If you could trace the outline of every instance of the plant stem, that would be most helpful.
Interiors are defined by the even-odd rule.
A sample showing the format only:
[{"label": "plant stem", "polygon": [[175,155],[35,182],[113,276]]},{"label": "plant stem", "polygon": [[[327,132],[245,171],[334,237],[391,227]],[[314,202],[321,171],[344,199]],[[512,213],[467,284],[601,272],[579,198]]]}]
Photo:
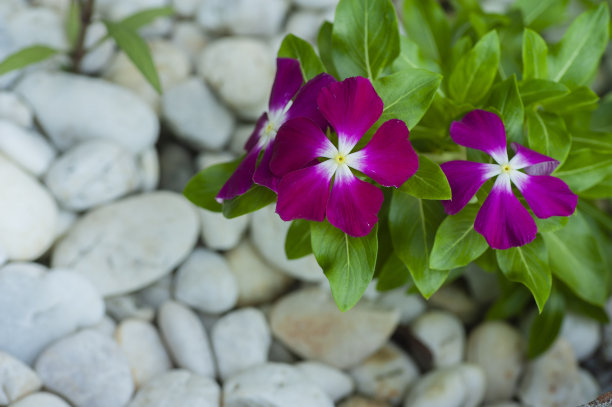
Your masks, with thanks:
[{"label": "plant stem", "polygon": [[[85,43],[87,30],[91,22],[93,13],[95,0],[85,0],[81,10],[81,24],[76,45],[71,55],[73,60],[72,69],[73,73],[79,73],[82,60],[86,54]],[[78,1],[80,0],[73,0]]]}]

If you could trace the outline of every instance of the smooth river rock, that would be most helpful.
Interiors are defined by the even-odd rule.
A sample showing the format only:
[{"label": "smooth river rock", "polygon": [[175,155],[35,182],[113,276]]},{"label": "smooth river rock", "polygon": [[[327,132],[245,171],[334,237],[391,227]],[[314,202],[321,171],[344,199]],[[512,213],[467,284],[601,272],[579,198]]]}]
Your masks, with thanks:
[{"label": "smooth river rock", "polygon": [[104,80],[60,72],[45,72],[39,71],[26,76],[15,89],[32,107],[38,120],[45,131],[60,150],[66,150],[79,141],[101,138],[115,140],[134,153],[140,152],[153,145],[157,140],[159,129],[159,121],[152,109],[131,92]]},{"label": "smooth river rock", "polygon": [[69,267],[76,270],[93,282],[103,295],[108,296],[130,292],[146,286],[169,273],[189,254],[197,239],[199,232],[199,220],[197,212],[181,195],[169,192],[157,192],[127,198],[96,209],[89,212],[76,222],[64,238],[56,245],[53,253],[52,264],[59,267]]},{"label": "smooth river rock", "polygon": [[27,396],[10,405],[10,407],[71,407],[68,403],[59,397],[53,394],[45,392],[38,392]]},{"label": "smooth river rock", "polygon": [[46,171],[54,160],[56,154],[55,150],[45,138],[40,134],[34,131],[22,128],[18,125],[4,119],[0,119],[0,151],[23,169],[35,176],[38,177]]},{"label": "smooth river rock", "polygon": [[20,398],[41,388],[42,384],[39,378],[29,367],[19,360],[4,352],[0,351],[0,405],[4,406],[15,401]]},{"label": "smooth river rock", "polygon": [[375,352],[384,345],[398,324],[399,316],[397,312],[376,305],[366,300],[362,300],[352,309],[344,313],[339,311],[329,292],[316,288],[307,288],[295,292],[284,297],[275,304],[270,315],[271,327],[275,336],[294,352],[307,359],[319,360],[342,369],[348,368],[356,365]]},{"label": "smooth river rock", "polygon": [[218,384],[210,378],[197,375],[185,370],[172,370],[150,381],[140,389],[134,398],[128,405],[128,407],[219,407],[220,403],[220,389]]}]

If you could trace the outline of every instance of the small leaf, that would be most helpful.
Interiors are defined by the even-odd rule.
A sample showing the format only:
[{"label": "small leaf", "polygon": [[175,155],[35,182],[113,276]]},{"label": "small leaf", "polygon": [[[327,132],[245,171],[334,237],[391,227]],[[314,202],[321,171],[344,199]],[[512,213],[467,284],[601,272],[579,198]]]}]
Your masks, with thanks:
[{"label": "small leaf", "polygon": [[419,48],[417,44],[406,37],[407,36],[400,35],[400,53],[392,65],[393,72],[401,71],[408,68],[416,68],[425,69],[434,72],[440,72],[440,67],[433,61],[424,57],[423,53]]},{"label": "small leaf", "polygon": [[378,248],[377,233],[377,225],[368,236],[358,238],[349,236],[326,222],[311,222],[311,243],[314,255],[329,281],[332,293],[336,303],[341,311],[346,311],[353,307],[362,296],[373,277]]},{"label": "small leaf", "polygon": [[517,0],[514,6],[522,11],[526,25],[535,29],[540,30],[554,24],[560,23],[564,19],[566,5],[567,7],[568,0],[541,0],[537,1],[529,0]]},{"label": "small leaf", "polygon": [[300,62],[300,66],[305,82],[313,78],[319,74],[326,71],[323,64],[311,45],[306,41],[292,34],[288,34],[284,39],[280,47],[278,54],[279,57],[293,58],[298,60]]},{"label": "small leaf", "polygon": [[534,79],[530,80],[524,81],[519,85],[519,90],[524,106],[529,106],[535,103],[544,101],[548,99],[562,96],[570,93],[569,88],[563,84],[541,79]]},{"label": "small leaf", "polygon": [[594,186],[604,179],[612,174],[612,155],[589,149],[573,150],[564,163],[555,171],[555,175],[565,181],[573,192],[579,193],[588,189]]},{"label": "small leaf", "polygon": [[494,86],[491,92],[488,103],[495,108],[501,113],[503,121],[509,141],[524,144],[523,137],[524,107],[519,92],[515,74]]},{"label": "small leaf", "polygon": [[464,266],[481,256],[487,250],[488,245],[484,237],[474,230],[474,222],[479,208],[471,205],[464,208],[458,215],[447,216],[441,224],[436,233],[430,260],[430,268],[440,270],[449,270]]},{"label": "small leaf", "polygon": [[499,38],[496,31],[493,30],[481,38],[470,51],[461,58],[454,69],[449,79],[449,92],[452,98],[458,102],[468,102],[475,104],[483,98],[489,90],[497,74],[500,57],[500,49]]},{"label": "small leaf", "polygon": [[451,190],[447,179],[444,173],[438,165],[422,154],[419,158],[419,167],[416,173],[405,182],[400,188],[401,191],[422,199],[446,200],[451,198]]},{"label": "small leaf", "polygon": [[266,206],[276,200],[276,194],[271,190],[265,187],[258,185],[254,185],[245,193],[230,200],[226,200],[223,202],[222,209],[223,215],[227,218],[233,218],[253,212]]},{"label": "small leaf", "polygon": [[383,101],[384,107],[383,112],[378,122],[381,124],[389,119],[396,118],[404,121],[409,129],[413,128],[421,119],[431,104],[434,96],[440,84],[442,79],[441,75],[433,73],[428,70],[409,68],[402,71],[397,72],[391,75],[380,78],[374,81],[374,87],[377,92]]},{"label": "small leaf", "polygon": [[547,57],[548,53],[548,48],[546,43],[538,33],[529,29],[525,29],[523,36],[522,56],[523,62],[523,72],[522,79],[547,79],[548,73]]},{"label": "small leaf", "polygon": [[527,117],[527,122],[529,147],[534,150],[557,160],[562,164],[567,157],[570,149],[571,143],[570,135],[566,129],[563,119],[559,116],[544,112],[538,111],[529,111]]},{"label": "small leaf", "polygon": [[533,359],[541,354],[549,348],[557,337],[561,328],[565,311],[565,303],[562,295],[553,290],[546,305],[541,313],[535,317],[530,329],[527,354],[529,358]]},{"label": "small leaf", "polygon": [[533,242],[524,246],[511,248],[506,250],[497,250],[496,253],[499,266],[505,276],[511,281],[520,283],[526,286],[531,292],[540,311],[542,311],[550,294],[552,286],[552,280],[551,273],[548,262],[548,255],[546,247],[542,238],[538,236]]},{"label": "small leaf", "polygon": [[373,80],[377,78],[384,68],[391,64],[400,53],[398,24],[395,10],[391,0],[340,0],[336,9],[332,33],[332,55],[335,67],[342,78],[354,76],[363,76]]},{"label": "small leaf", "polygon": [[612,153],[612,133],[607,133],[583,131],[576,135],[572,136],[572,147],[574,150],[585,149],[591,149],[600,153]]},{"label": "small leaf", "polygon": [[404,0],[402,8],[403,25],[406,31],[408,38],[416,43],[425,56],[440,65],[445,61],[448,55],[451,42],[451,32],[448,20],[446,14],[438,2],[434,0]]},{"label": "small leaf", "polygon": [[312,253],[310,227],[310,222],[303,219],[297,219],[292,222],[287,232],[285,243],[285,252],[288,259],[295,259],[300,258]]},{"label": "small leaf", "polygon": [[585,86],[581,86],[576,88],[568,94],[554,98],[550,98],[546,100],[542,101],[542,108],[548,111],[562,115],[577,112],[583,110],[595,110],[599,99],[598,95],[589,88]]},{"label": "small leaf", "polygon": [[124,26],[120,23],[105,22],[109,35],[115,40],[117,44],[125,53],[155,90],[161,94],[161,84],[149,49],[145,41],[132,29]]},{"label": "small leaf", "polygon": [[505,291],[488,311],[486,317],[487,320],[496,319],[500,319],[505,320],[516,316],[522,313],[529,301],[531,296],[527,290],[521,289],[513,289]]},{"label": "small leaf", "polygon": [[232,174],[242,159],[238,159],[233,161],[214,165],[204,169],[192,177],[185,187],[183,192],[184,196],[194,204],[208,210],[216,212],[221,212],[222,208],[221,204],[214,199],[222,187]]},{"label": "small leaf", "polygon": [[402,261],[394,254],[392,254],[383,265],[379,274],[376,287],[377,291],[389,291],[406,285],[411,280],[409,271]]},{"label": "small leaf", "polygon": [[23,68],[27,66],[47,59],[58,53],[58,50],[46,46],[38,45],[34,45],[20,50],[6,57],[0,64],[0,75],[3,75],[11,71]]},{"label": "small leaf", "polygon": [[153,8],[143,10],[135,13],[125,18],[119,22],[120,25],[128,29],[135,31],[149,24],[158,18],[172,16],[174,13],[173,7],[166,6],[165,7]]},{"label": "small leaf", "polygon": [[442,208],[439,202],[418,199],[399,190],[394,190],[389,213],[389,225],[394,249],[396,254],[408,268],[415,284],[419,291],[427,299],[441,287],[449,274],[448,270],[434,270],[429,268],[430,254],[433,244],[436,231],[444,216]]},{"label": "small leaf", "polygon": [[340,78],[335,67],[332,56],[332,36],[333,24],[327,21],[324,21],[319,30],[317,40],[317,44],[319,51],[320,57],[325,67],[327,72],[334,76],[336,78]]},{"label": "small leaf", "polygon": [[71,48],[75,47],[77,43],[79,34],[81,29],[81,9],[79,0],[70,0],[70,6],[66,22],[66,35]]},{"label": "small leaf", "polygon": [[584,12],[574,20],[564,35],[560,43],[555,46],[553,54],[549,57],[549,77],[556,82],[561,82],[571,87],[587,84],[598,67],[600,59],[604,52],[608,41],[609,22],[610,18],[607,4],[603,1],[596,9]]}]

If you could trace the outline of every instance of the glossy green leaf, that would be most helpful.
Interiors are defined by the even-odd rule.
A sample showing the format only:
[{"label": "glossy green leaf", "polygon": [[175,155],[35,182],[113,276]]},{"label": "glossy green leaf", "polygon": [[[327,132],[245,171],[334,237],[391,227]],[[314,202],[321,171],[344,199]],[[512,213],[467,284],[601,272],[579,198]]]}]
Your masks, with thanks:
[{"label": "glossy green leaf", "polygon": [[538,33],[529,29],[525,29],[523,36],[522,58],[523,60],[523,72],[522,79],[547,79],[548,73],[547,57],[548,53],[548,48],[546,43]]},{"label": "glossy green leaf", "polygon": [[161,94],[161,86],[157,71],[154,64],[149,48],[145,41],[132,29],[119,23],[105,22],[109,34],[115,41],[121,50],[123,50],[128,57],[156,91]]},{"label": "glossy green leaf", "polygon": [[596,110],[593,112],[591,120],[591,129],[602,132],[612,133],[612,93],[608,93],[608,94],[600,103]]},{"label": "glossy green leaf", "polygon": [[411,281],[410,272],[402,261],[393,253],[387,260],[382,267],[378,277],[376,288],[379,291],[387,291],[402,287]]},{"label": "glossy green leaf", "polygon": [[205,209],[216,212],[221,212],[222,208],[221,204],[214,199],[222,187],[232,174],[240,162],[240,158],[230,162],[217,164],[204,169],[192,177],[185,187],[183,193],[192,203]]},{"label": "glossy green leaf", "polygon": [[399,119],[405,122],[409,129],[413,128],[421,119],[431,104],[435,93],[439,87],[442,77],[438,74],[426,70],[420,69],[409,68],[388,76],[382,77],[374,81],[374,88],[383,101],[384,105],[383,112],[379,120],[381,124],[386,121],[393,118]]},{"label": "glossy green leaf", "polygon": [[550,297],[541,313],[535,317],[530,328],[527,353],[528,357],[532,359],[540,355],[550,347],[559,334],[563,321],[565,310],[565,303],[562,295],[555,291],[552,291]]},{"label": "glossy green leaf", "polygon": [[445,61],[449,52],[451,41],[451,32],[448,20],[446,14],[440,5],[436,0],[404,0],[402,8],[402,15],[403,25],[409,39],[417,44],[422,53],[428,58],[440,65]]},{"label": "glossy green leaf", "polygon": [[8,56],[2,61],[0,63],[0,75],[3,75],[14,70],[20,69],[32,64],[40,62],[49,58],[57,54],[59,51],[50,47],[39,45],[35,45],[29,47],[23,48],[16,52]]},{"label": "glossy green leaf", "polygon": [[448,270],[464,266],[476,259],[484,253],[488,247],[488,245],[484,237],[474,230],[474,221],[479,208],[473,205],[469,205],[456,215],[446,217],[436,232],[435,239],[431,253],[429,266],[433,269],[442,270]]},{"label": "glossy green leaf", "polygon": [[233,218],[253,212],[266,206],[276,200],[276,194],[268,188],[258,185],[254,185],[245,193],[230,200],[226,200],[223,202],[222,209],[223,215],[227,218]]},{"label": "glossy green leaf", "polygon": [[554,175],[564,180],[575,193],[579,193],[588,189],[594,186],[608,176],[612,174],[612,155],[588,149],[573,150],[563,165],[558,168]]},{"label": "glossy green leaf", "polygon": [[568,217],[555,216],[543,219],[533,216],[536,223],[537,229],[539,233],[553,232],[562,228],[566,225],[568,221]]},{"label": "glossy green leaf", "polygon": [[311,45],[306,41],[292,34],[288,34],[284,39],[280,47],[278,54],[279,57],[293,58],[298,60],[300,62],[300,66],[305,82],[313,78],[319,74],[326,71],[323,64]]},{"label": "glossy green leaf", "polygon": [[610,18],[607,4],[603,1],[596,9],[585,12],[575,19],[567,30],[560,43],[554,47],[549,59],[549,77],[554,81],[561,82],[572,87],[586,84],[592,77],[605,50],[608,40],[608,30]]},{"label": "glossy green leaf", "polygon": [[419,158],[419,167],[416,173],[405,182],[400,188],[401,191],[422,199],[447,200],[451,198],[451,191],[450,186],[446,177],[440,166],[422,154]]},{"label": "glossy green leaf", "polygon": [[440,68],[432,59],[426,59],[423,53],[419,48],[417,44],[405,36],[400,35],[400,53],[392,65],[392,69],[394,72],[401,71],[408,68],[416,68],[425,69],[434,72],[440,72]]},{"label": "glossy green leaf", "polygon": [[297,219],[292,222],[287,232],[285,243],[285,252],[288,259],[295,259],[300,258],[312,253],[310,227],[310,222],[303,219]]},{"label": "glossy green leaf", "polygon": [[528,106],[532,104],[544,101],[551,98],[554,98],[569,94],[570,92],[569,88],[563,84],[541,79],[533,79],[522,82],[519,86],[519,90],[524,106]]},{"label": "glossy green leaf", "polygon": [[[608,176],[602,180],[595,185],[583,191],[579,192],[580,197],[588,199],[604,199],[612,197],[612,176]],[[612,219],[608,217],[611,221]]]},{"label": "glossy green leaf", "polygon": [[135,13],[121,20],[119,23],[124,28],[136,31],[141,28],[151,23],[158,18],[171,16],[175,13],[172,7],[166,6],[167,7],[152,8],[143,10]]},{"label": "glossy green leaf", "polygon": [[314,255],[329,281],[332,293],[336,303],[341,311],[346,311],[354,306],[362,296],[373,277],[378,247],[376,226],[369,235],[359,238],[349,236],[327,222],[311,222],[311,243]]},{"label": "glossy green leaf", "polygon": [[449,79],[449,92],[451,97],[458,102],[468,102],[475,104],[485,96],[491,87],[497,73],[500,57],[500,47],[498,35],[496,31],[491,31],[479,40],[470,51],[461,58],[452,72]]},{"label": "glossy green leaf", "polygon": [[562,22],[565,16],[565,9],[569,0],[540,0],[536,1],[532,0],[517,0],[514,6],[523,12],[524,20],[526,25],[535,29],[540,30],[554,24]]},{"label": "glossy green leaf", "polygon": [[506,130],[508,141],[524,144],[523,130],[524,114],[524,107],[519,92],[515,74],[512,76],[494,86],[492,90],[488,102],[490,106],[494,107],[501,113],[503,122]]},{"label": "glossy green leaf", "polygon": [[66,24],[65,28],[66,32],[66,36],[72,49],[77,43],[82,24],[81,21],[81,11],[80,0],[70,0],[70,6],[66,20]]},{"label": "glossy green leaf", "polygon": [[497,250],[496,254],[499,266],[503,273],[509,280],[523,284],[530,290],[540,311],[542,311],[550,294],[552,286],[552,278],[550,268],[548,262],[548,255],[546,246],[542,238],[538,236],[534,241],[524,246],[511,248],[506,250]]},{"label": "glossy green leaf", "polygon": [[487,320],[496,319],[501,319],[503,320],[511,318],[521,314],[531,299],[531,295],[527,290],[519,289],[520,287],[515,288],[502,293],[502,294],[487,312],[486,317]]},{"label": "glossy green leaf", "polygon": [[565,227],[554,232],[543,233],[544,240],[548,249],[549,261],[553,274],[571,288],[578,297],[594,305],[603,305],[607,297],[606,285],[601,283],[605,281],[607,271],[602,254],[598,246],[597,241],[591,232],[588,224],[579,212],[571,217]]},{"label": "glossy green leaf", "polygon": [[599,153],[612,153],[612,133],[591,132],[587,131],[583,131],[578,134],[572,136],[572,145],[574,150],[585,149],[591,149]]},{"label": "glossy green leaf", "polygon": [[540,111],[529,111],[527,115],[527,123],[529,147],[538,152],[553,158],[563,163],[567,157],[571,146],[571,139],[563,120],[559,116]]},{"label": "glossy green leaf", "polygon": [[394,249],[396,254],[408,268],[415,284],[419,291],[425,298],[429,298],[444,282],[448,276],[449,270],[434,270],[429,268],[430,254],[433,244],[436,231],[444,216],[441,204],[437,201],[421,200],[398,190],[393,192],[389,215],[389,225]]},{"label": "glossy green leaf", "polygon": [[556,113],[561,115],[573,113],[583,110],[596,110],[599,96],[589,88],[585,86],[581,86],[571,91],[571,93],[558,97],[549,99],[542,101],[542,108],[547,111]]},{"label": "glossy green leaf", "polygon": [[321,60],[325,67],[327,72],[334,76],[334,77],[339,78],[337,71],[335,68],[332,56],[332,34],[333,26],[331,22],[325,21],[321,26],[318,33],[317,40],[317,44]]},{"label": "glossy green leaf", "polygon": [[340,0],[337,7],[332,32],[332,55],[335,67],[341,78],[356,76],[363,76],[375,80],[386,66],[390,65],[399,54],[399,33],[397,19],[394,7],[391,0]]}]

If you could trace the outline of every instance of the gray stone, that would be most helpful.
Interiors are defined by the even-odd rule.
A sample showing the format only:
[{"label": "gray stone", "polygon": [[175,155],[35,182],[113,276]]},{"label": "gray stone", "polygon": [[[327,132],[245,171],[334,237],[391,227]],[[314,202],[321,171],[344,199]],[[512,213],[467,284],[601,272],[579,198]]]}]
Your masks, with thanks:
[{"label": "gray stone", "polygon": [[463,323],[472,323],[477,318],[479,310],[478,303],[462,289],[455,285],[443,285],[440,289],[429,298],[428,303],[430,307],[441,309],[449,312],[457,316]]},{"label": "gray stone", "polygon": [[389,404],[381,401],[369,399],[361,396],[353,396],[343,401],[342,403],[338,404],[338,407],[390,407]]},{"label": "gray stone", "polygon": [[463,358],[465,342],[465,330],[459,319],[452,314],[442,311],[428,311],[412,321],[410,325],[411,331],[414,336],[429,349],[432,354],[433,359],[432,363],[434,367],[439,367],[448,366],[459,363]]},{"label": "gray stone", "polygon": [[38,120],[45,131],[60,150],[66,150],[79,141],[101,138],[115,140],[133,153],[138,153],[153,145],[157,140],[159,129],[159,122],[153,111],[132,93],[106,81],[99,79],[59,72],[36,72],[26,76],[15,89],[32,107]]},{"label": "gray stone", "polygon": [[167,275],[152,284],[142,289],[136,293],[137,302],[140,304],[157,309],[165,302],[172,299],[172,283],[173,279],[172,275]]},{"label": "gray stone", "polygon": [[36,132],[31,130],[27,130],[12,122],[0,118],[0,134],[3,134],[0,138],[0,152],[4,154],[23,169],[37,177],[44,173],[52,163],[56,153],[53,147],[47,142],[43,136]]},{"label": "gray stone", "polygon": [[248,226],[250,217],[249,215],[229,219],[224,217],[222,213],[200,209],[199,211],[202,224],[202,232],[201,237],[204,244],[209,248],[215,250],[229,250],[234,248],[238,245]]},{"label": "gray stone", "polygon": [[159,183],[160,173],[160,165],[157,151],[153,148],[149,148],[140,154],[137,158],[137,163],[140,176],[140,183],[139,188],[144,192],[150,192],[156,189]]},{"label": "gray stone", "polygon": [[570,311],[565,314],[560,333],[561,337],[565,338],[571,346],[577,359],[582,361],[590,357],[600,346],[602,338],[602,332],[599,322],[587,317]]},{"label": "gray stone", "polygon": [[297,354],[307,359],[319,360],[342,369],[353,367],[378,350],[385,344],[397,325],[399,317],[397,312],[383,308],[363,299],[352,309],[343,313],[339,310],[328,292],[315,288],[309,288],[297,291],[284,297],[275,304],[270,315],[271,327],[275,336]]},{"label": "gray stone", "polygon": [[123,407],[129,401],[134,388],[127,359],[113,340],[95,331],[85,330],[64,338],[56,342],[45,350],[37,360],[35,367],[45,387],[65,397],[76,407]]},{"label": "gray stone", "polygon": [[7,405],[27,395],[40,389],[42,384],[38,376],[29,367],[19,360],[6,353],[0,351],[0,405]]},{"label": "gray stone", "polygon": [[397,310],[400,315],[400,324],[403,325],[408,324],[423,313],[426,308],[425,302],[420,294],[406,294],[406,287],[404,287],[380,293],[375,302],[383,306]]},{"label": "gray stone", "polygon": [[145,321],[152,321],[155,315],[155,309],[151,307],[141,304],[137,296],[133,294],[127,294],[105,298],[106,309],[107,313],[113,317],[114,319],[119,321],[130,318],[139,319]]},{"label": "gray stone", "polygon": [[270,329],[262,312],[254,308],[245,308],[228,313],[218,320],[213,327],[211,337],[221,378],[225,379],[252,366],[266,362],[271,341]]},{"label": "gray stone", "polygon": [[339,0],[292,0],[295,5],[302,8],[312,9],[331,8],[336,6]]},{"label": "gray stone", "polygon": [[196,171],[192,161],[192,157],[186,148],[178,144],[172,143],[162,145],[159,158],[160,166],[160,177],[159,188],[176,192],[181,193],[190,179],[194,175]]},{"label": "gray stone", "polygon": [[199,22],[205,30],[213,32],[222,33],[228,32],[235,35],[272,35],[279,32],[289,5],[287,0],[202,0],[198,11],[197,18]]},{"label": "gray stone", "polygon": [[10,407],[72,407],[62,399],[54,394],[43,392],[38,392],[25,397],[10,405]]},{"label": "gray stone", "polygon": [[200,376],[184,370],[172,370],[152,380],[140,389],[134,398],[127,407],[219,407],[220,403],[220,392],[219,385],[213,380],[209,378]]},{"label": "gray stone", "polygon": [[311,382],[321,389],[335,402],[344,398],[349,395],[354,391],[355,385],[351,377],[347,374],[338,369],[320,362],[311,361],[307,361],[296,364],[295,367]]},{"label": "gray stone", "polygon": [[77,222],[63,239],[55,246],[52,262],[55,266],[65,266],[73,268],[92,281],[104,296],[116,295],[136,290],[145,286],[171,272],[190,252],[196,242],[199,231],[199,220],[194,209],[182,196],[169,192],[157,192],[128,198],[90,211]]},{"label": "gray stone", "polygon": [[[208,41],[201,27],[195,22],[189,20],[187,21],[180,21],[175,23],[172,32],[171,41],[179,48],[188,55],[194,66],[198,58]],[[178,2],[182,0],[174,0]]]},{"label": "gray stone", "polygon": [[33,113],[30,107],[25,103],[21,97],[14,93],[6,91],[0,91],[0,119],[10,121],[24,128],[28,128],[33,126]]},{"label": "gray stone", "polygon": [[104,313],[104,305],[100,296],[89,282],[77,274],[60,270],[48,272],[42,265],[26,264],[10,264],[0,269],[0,341],[0,349],[30,365],[42,350],[54,341],[80,328],[93,325],[100,321]]}]

